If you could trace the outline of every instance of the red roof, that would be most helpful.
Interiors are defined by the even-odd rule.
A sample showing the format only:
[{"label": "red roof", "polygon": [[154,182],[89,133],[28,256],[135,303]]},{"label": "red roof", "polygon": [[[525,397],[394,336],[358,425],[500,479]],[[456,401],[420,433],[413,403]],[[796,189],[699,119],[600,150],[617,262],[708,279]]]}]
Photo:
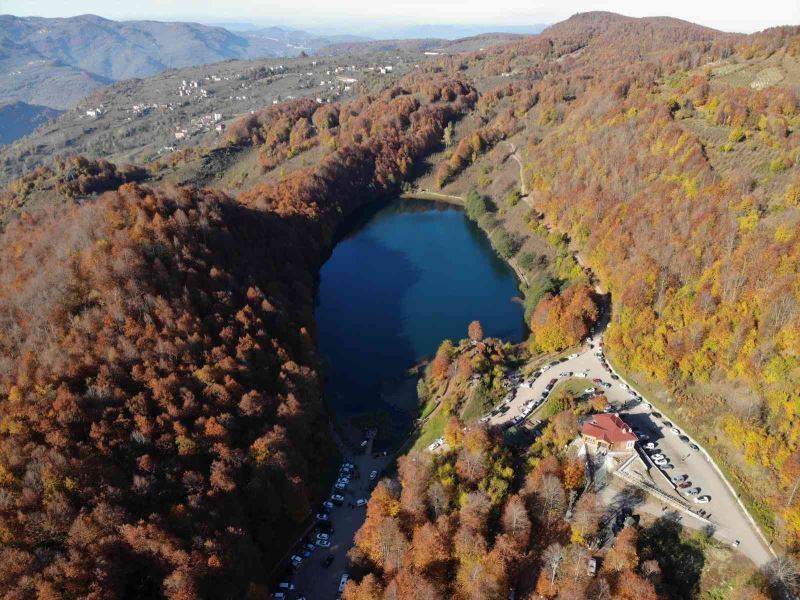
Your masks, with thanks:
[{"label": "red roof", "polygon": [[586,436],[601,440],[611,444],[638,440],[637,436],[633,433],[630,427],[615,413],[593,415],[590,421],[587,421],[582,427],[581,433]]}]

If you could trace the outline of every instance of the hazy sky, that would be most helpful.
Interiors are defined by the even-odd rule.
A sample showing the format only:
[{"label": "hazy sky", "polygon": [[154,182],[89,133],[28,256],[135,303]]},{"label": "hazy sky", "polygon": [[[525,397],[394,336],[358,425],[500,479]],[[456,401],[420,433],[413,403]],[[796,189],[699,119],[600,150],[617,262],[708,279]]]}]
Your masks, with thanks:
[{"label": "hazy sky", "polygon": [[344,29],[357,35],[359,25],[374,25],[376,20],[388,24],[475,24],[526,25],[557,22],[576,12],[592,10],[608,10],[632,16],[668,15],[729,31],[751,32],[778,24],[800,24],[800,0],[563,0],[303,0],[294,2],[287,0],[142,0],[132,1],[108,0],[0,0],[0,12],[18,15],[63,16],[90,13],[116,19],[137,19],[141,18],[223,22],[254,22],[268,24]]}]

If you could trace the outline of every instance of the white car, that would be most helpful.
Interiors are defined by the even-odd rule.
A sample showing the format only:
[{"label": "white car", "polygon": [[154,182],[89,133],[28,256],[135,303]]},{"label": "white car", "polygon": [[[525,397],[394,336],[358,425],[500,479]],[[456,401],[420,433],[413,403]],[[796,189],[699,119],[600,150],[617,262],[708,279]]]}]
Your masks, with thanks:
[{"label": "white car", "polygon": [[595,392],[595,388],[591,387],[590,388],[586,388],[583,393],[588,395],[590,394],[594,394]]},{"label": "white car", "polygon": [[321,512],[316,514],[316,519],[320,521],[328,521],[330,516],[326,513]]},{"label": "white car", "polygon": [[319,533],[315,536],[318,540],[320,539],[327,540],[330,538],[330,535],[326,533]]},{"label": "white car", "polygon": [[669,464],[668,460],[664,458],[660,459],[656,459],[652,462],[658,466],[661,467],[665,466]]},{"label": "white car", "polygon": [[372,470],[370,473],[370,480],[374,480],[376,479],[378,474],[377,470]]},{"label": "white car", "polygon": [[702,495],[704,496],[699,496],[693,499],[695,503],[704,504],[709,502],[711,498],[707,495]]},{"label": "white car", "polygon": [[278,588],[282,590],[288,590],[290,591],[295,589],[295,585],[289,582],[282,582],[278,584]]},{"label": "white car", "polygon": [[365,498],[361,498],[356,501],[356,505],[359,507],[365,506],[367,504],[367,500]]},{"label": "white car", "polygon": [[579,355],[577,353],[573,353],[568,356],[568,359],[574,359],[578,357]]},{"label": "white car", "polygon": [[654,460],[661,460],[666,458],[663,454],[659,453],[658,453],[651,455],[651,457]]},{"label": "white car", "polygon": [[326,548],[330,547],[331,543],[329,540],[319,539],[317,539],[316,542],[317,546],[324,548]]},{"label": "white car", "polygon": [[577,372],[573,375],[576,377],[581,378],[585,378],[588,376],[586,372]]},{"label": "white car", "polygon": [[346,573],[342,575],[338,589],[338,592],[341,594],[343,591],[349,578],[348,573],[347,575]]},{"label": "white car", "polygon": [[679,429],[675,427],[671,427],[673,428],[670,428],[670,432],[675,435],[680,435],[681,433]]},{"label": "white car", "polygon": [[648,442],[644,444],[644,448],[647,450],[652,450],[656,449],[656,444],[653,442]]}]

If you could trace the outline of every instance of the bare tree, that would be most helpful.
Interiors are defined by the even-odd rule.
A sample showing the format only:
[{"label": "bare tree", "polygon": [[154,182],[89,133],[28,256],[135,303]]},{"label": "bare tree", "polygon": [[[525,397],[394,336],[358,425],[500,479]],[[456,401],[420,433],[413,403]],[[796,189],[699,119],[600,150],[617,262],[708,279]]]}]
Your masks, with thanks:
[{"label": "bare tree", "polygon": [[773,591],[783,598],[789,598],[794,596],[798,589],[798,584],[800,581],[800,575],[797,564],[787,556],[780,556],[766,564],[763,571]]},{"label": "bare tree", "polygon": [[558,543],[553,543],[544,550],[542,557],[544,567],[549,574],[551,587],[553,586],[559,567],[564,556],[564,549],[562,545]]}]

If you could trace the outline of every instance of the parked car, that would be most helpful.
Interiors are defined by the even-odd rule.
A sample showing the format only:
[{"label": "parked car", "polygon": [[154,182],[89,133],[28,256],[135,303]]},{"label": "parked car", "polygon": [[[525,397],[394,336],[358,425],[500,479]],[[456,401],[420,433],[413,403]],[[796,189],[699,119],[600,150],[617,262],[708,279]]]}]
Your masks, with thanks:
[{"label": "parked car", "polygon": [[323,539],[324,540],[328,540],[330,537],[330,535],[326,533],[318,533],[316,536],[317,540]]},{"label": "parked car", "polygon": [[690,481],[685,481],[677,485],[678,488],[683,489],[689,488],[692,484],[692,482]]},{"label": "parked car", "polygon": [[277,587],[281,590],[286,590],[291,591],[295,589],[295,587],[293,583],[289,582],[280,582]]},{"label": "parked car", "polygon": [[330,547],[331,543],[329,540],[321,539],[317,539],[316,543],[318,547],[326,548]]},{"label": "parked car", "polygon": [[580,378],[585,378],[587,377],[587,373],[585,372],[578,372],[574,373],[574,376]]},{"label": "parked car", "polygon": [[602,385],[603,382],[602,381],[600,378],[593,378],[592,381],[593,383]]},{"label": "parked car", "polygon": [[611,373],[610,377],[614,380],[619,380],[619,378],[616,374],[612,373]]},{"label": "parked car", "polygon": [[661,418],[662,416],[662,414],[656,411],[654,411],[653,413],[652,411],[652,416],[656,418]]},{"label": "parked car", "polygon": [[671,479],[674,483],[678,483],[683,482],[688,480],[688,475],[684,474],[680,474],[682,475],[677,475],[672,477]]},{"label": "parked car", "polygon": [[367,500],[365,498],[361,498],[356,501],[356,505],[359,507],[365,506],[367,504]]},{"label": "parked car", "polygon": [[285,600],[286,596],[284,593],[280,592],[276,592],[272,594],[272,599],[275,600]]},{"label": "parked car", "polygon": [[654,460],[658,460],[667,458],[662,454],[660,453],[654,453],[656,454],[652,454],[651,457]]},{"label": "parked car", "polygon": [[680,435],[680,433],[681,433],[679,429],[675,427],[671,427],[673,428],[670,428],[670,432],[675,435]]},{"label": "parked car", "polygon": [[700,487],[697,487],[693,488],[684,490],[684,492],[683,493],[689,496],[697,496],[700,492]]},{"label": "parked car", "polygon": [[376,479],[378,474],[377,470],[372,470],[370,473],[370,480],[374,480]]},{"label": "parked car", "polygon": [[566,372],[562,372],[558,375],[561,377],[568,377],[572,376],[573,373],[570,371],[564,371]]},{"label": "parked car", "polygon": [[340,595],[343,591],[349,578],[349,577],[346,573],[342,575],[338,589],[338,593],[339,591]]},{"label": "parked car", "polygon": [[703,504],[709,502],[711,498],[707,495],[703,495],[705,496],[699,496],[695,498],[694,497],[694,502]]},{"label": "parked car", "polygon": [[292,555],[290,560],[291,564],[295,567],[297,567],[302,563],[303,557],[296,555]]},{"label": "parked car", "polygon": [[605,382],[604,381],[601,385],[606,389],[610,389],[612,387],[611,383]]},{"label": "parked car", "polygon": [[578,355],[577,353],[573,353],[568,356],[568,359],[573,359],[578,357]]},{"label": "parked car", "polygon": [[663,465],[659,465],[660,469],[665,471],[674,469],[674,466],[671,464],[665,464]]},{"label": "parked car", "polygon": [[660,458],[662,459],[657,459],[653,460],[654,464],[655,464],[660,467],[662,467],[670,463],[669,462],[668,460],[664,458]]},{"label": "parked car", "polygon": [[694,443],[690,443],[689,445],[690,449],[694,450],[695,451],[699,451],[700,449],[698,445]]},{"label": "parked car", "polygon": [[316,514],[316,519],[319,521],[328,521],[330,517],[327,513],[326,513],[321,512]]},{"label": "parked car", "polygon": [[334,504],[331,500],[327,500],[323,502],[323,507],[328,510],[330,510],[334,508]]},{"label": "parked car", "polygon": [[331,500],[336,504],[337,504],[341,505],[344,501],[344,497],[340,494],[334,494],[331,496]]}]

